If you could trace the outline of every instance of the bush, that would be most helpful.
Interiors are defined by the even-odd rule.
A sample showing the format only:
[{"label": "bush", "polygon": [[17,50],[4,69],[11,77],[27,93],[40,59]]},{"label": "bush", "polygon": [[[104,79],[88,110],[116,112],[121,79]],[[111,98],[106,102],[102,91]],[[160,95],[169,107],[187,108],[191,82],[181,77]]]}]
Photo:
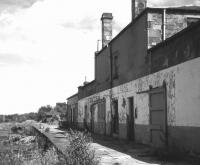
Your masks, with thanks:
[{"label": "bush", "polygon": [[22,128],[22,127],[15,125],[11,128],[12,133],[21,133],[23,129]]},{"label": "bush", "polygon": [[48,126],[45,130],[46,133],[47,131],[47,134],[50,130],[50,128]]},{"label": "bush", "polygon": [[66,164],[73,165],[96,165],[98,164],[98,160],[95,157],[95,153],[90,147],[90,143],[92,140],[91,136],[88,134],[82,132],[70,130],[68,136],[67,134],[67,138],[69,141],[69,145],[66,149]]},{"label": "bush", "polygon": [[1,146],[0,159],[0,165],[21,165],[23,162],[22,153],[21,146],[15,147],[17,146],[14,146],[12,142],[10,142],[5,145],[7,146],[2,145],[4,146]]}]

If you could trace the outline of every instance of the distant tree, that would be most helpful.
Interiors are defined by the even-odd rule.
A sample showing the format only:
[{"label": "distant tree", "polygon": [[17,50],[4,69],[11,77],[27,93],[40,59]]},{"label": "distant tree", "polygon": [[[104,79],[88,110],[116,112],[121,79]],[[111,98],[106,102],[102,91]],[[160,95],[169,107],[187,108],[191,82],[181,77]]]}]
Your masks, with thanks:
[{"label": "distant tree", "polygon": [[48,106],[43,106],[39,108],[37,118],[38,122],[39,121],[45,122],[50,113],[53,109],[50,105],[46,105]]},{"label": "distant tree", "polygon": [[18,120],[19,115],[17,114],[14,114],[10,115],[6,115],[5,118],[5,122],[17,122]]},{"label": "distant tree", "polygon": [[55,111],[58,116],[59,114],[59,118],[61,119],[64,119],[66,115],[67,108],[67,104],[65,103],[56,103],[56,107],[55,105],[54,110]]},{"label": "distant tree", "polygon": [[23,122],[27,120],[35,120],[35,122],[38,118],[38,113],[30,112],[31,113],[19,114],[4,115],[0,115],[0,123],[3,122]]},{"label": "distant tree", "polygon": [[18,122],[23,122],[27,120],[28,120],[28,119],[25,114],[21,114],[23,115],[19,115],[18,118]]},{"label": "distant tree", "polygon": [[4,120],[3,121],[4,116],[2,115],[0,115],[0,122],[1,124]]},{"label": "distant tree", "polygon": [[38,113],[31,112],[27,114],[25,114],[27,119],[30,120],[37,120],[38,114]]}]

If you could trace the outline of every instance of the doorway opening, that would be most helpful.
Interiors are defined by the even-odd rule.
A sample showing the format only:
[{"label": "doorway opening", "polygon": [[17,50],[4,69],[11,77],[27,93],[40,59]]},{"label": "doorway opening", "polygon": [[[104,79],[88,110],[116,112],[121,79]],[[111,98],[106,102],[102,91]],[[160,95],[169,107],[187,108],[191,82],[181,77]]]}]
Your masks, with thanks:
[{"label": "doorway opening", "polygon": [[128,140],[133,141],[135,140],[135,123],[134,108],[134,97],[129,97],[128,100],[128,108],[127,123],[127,128],[128,126],[127,132]]},{"label": "doorway opening", "polygon": [[118,100],[113,100],[113,104],[112,117],[112,122],[113,132],[112,130],[113,134],[118,134],[119,132],[119,121],[118,106]]}]

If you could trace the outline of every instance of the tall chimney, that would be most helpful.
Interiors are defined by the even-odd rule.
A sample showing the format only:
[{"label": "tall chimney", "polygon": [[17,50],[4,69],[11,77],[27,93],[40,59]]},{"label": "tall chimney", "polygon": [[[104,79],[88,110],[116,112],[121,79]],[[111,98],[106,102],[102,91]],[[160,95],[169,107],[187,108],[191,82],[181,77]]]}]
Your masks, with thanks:
[{"label": "tall chimney", "polygon": [[103,13],[101,18],[102,24],[102,48],[105,46],[111,41],[112,37],[112,20],[113,18],[112,13]]},{"label": "tall chimney", "polygon": [[131,5],[132,3],[132,21],[147,7],[147,0],[130,0],[132,1]]}]

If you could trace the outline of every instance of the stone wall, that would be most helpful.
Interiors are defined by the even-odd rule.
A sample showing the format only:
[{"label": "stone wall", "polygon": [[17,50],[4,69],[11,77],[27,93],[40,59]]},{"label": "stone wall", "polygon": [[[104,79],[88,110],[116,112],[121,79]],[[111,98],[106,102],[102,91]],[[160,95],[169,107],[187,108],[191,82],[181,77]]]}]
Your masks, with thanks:
[{"label": "stone wall", "polygon": [[[165,32],[166,39],[169,38],[175,34],[188,27],[188,24],[187,19],[190,18],[200,18],[200,16],[197,14],[174,14],[166,13],[165,28]],[[162,24],[163,26],[162,19],[162,14],[160,13],[149,13],[148,16],[148,41],[149,39],[148,44],[149,48],[156,45],[162,41]]]},{"label": "stone wall", "polygon": [[176,35],[176,37],[171,38],[158,47],[153,48],[149,50],[149,56],[151,56],[151,62],[150,60],[151,66],[151,72],[155,72],[168,67],[173,66],[186,61],[200,56],[199,52],[200,38],[199,34],[200,32],[200,24],[196,24],[196,25],[185,30],[184,34]]}]

